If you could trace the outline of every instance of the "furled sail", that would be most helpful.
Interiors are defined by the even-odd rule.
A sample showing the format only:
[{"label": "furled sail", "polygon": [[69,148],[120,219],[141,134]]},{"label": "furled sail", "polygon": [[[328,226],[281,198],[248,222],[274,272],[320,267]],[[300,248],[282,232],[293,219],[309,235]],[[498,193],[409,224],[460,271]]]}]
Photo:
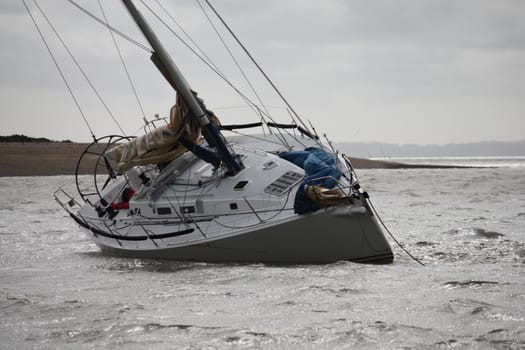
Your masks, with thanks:
[{"label": "furled sail", "polygon": [[[123,171],[127,170],[134,166],[150,164],[156,164],[168,162],[178,157],[188,150],[183,144],[197,144],[201,142],[201,129],[189,116],[188,110],[178,94],[176,104],[170,109],[170,121],[168,125],[162,126],[155,129],[142,136],[132,139],[129,143],[118,144],[106,151],[105,156],[109,161],[115,162],[118,170]],[[220,123],[213,113],[208,111],[210,114],[210,120],[216,124]],[[202,100],[198,101],[203,105]]]}]

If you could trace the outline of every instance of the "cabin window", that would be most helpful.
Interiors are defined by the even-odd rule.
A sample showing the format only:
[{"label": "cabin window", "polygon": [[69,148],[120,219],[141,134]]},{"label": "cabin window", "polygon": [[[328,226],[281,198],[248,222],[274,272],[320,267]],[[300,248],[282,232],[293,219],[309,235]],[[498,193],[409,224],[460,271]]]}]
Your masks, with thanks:
[{"label": "cabin window", "polygon": [[244,190],[249,183],[249,181],[247,180],[244,180],[240,181],[235,185],[233,189],[237,191],[241,191]]},{"label": "cabin window", "polygon": [[171,214],[171,208],[167,207],[161,207],[157,208],[157,214],[160,215],[167,215]]},{"label": "cabin window", "polygon": [[195,207],[193,206],[184,206],[180,207],[181,212],[184,214],[190,214],[195,213]]},{"label": "cabin window", "polygon": [[238,207],[237,203],[230,203],[230,209],[233,210],[237,210],[238,208]]}]

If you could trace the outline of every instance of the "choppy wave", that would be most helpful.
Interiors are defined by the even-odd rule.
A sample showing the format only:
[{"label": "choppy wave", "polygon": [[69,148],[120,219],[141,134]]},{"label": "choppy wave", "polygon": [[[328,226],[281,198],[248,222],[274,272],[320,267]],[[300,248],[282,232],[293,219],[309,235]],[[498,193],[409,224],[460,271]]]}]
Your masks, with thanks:
[{"label": "choppy wave", "polygon": [[495,285],[500,283],[494,281],[478,280],[465,280],[463,281],[454,281],[446,282],[444,285],[448,287],[458,287],[462,288],[467,287],[477,287],[487,285]]},{"label": "choppy wave", "polygon": [[481,228],[477,227],[472,227],[474,228],[469,228],[465,229],[461,228],[448,230],[443,233],[450,235],[458,235],[471,236],[480,238],[493,239],[497,239],[505,236],[504,234],[496,231]]}]

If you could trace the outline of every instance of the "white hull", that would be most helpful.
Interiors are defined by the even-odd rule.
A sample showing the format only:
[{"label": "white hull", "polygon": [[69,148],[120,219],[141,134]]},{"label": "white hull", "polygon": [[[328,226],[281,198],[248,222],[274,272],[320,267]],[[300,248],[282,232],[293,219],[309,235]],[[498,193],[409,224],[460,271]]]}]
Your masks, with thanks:
[{"label": "white hull", "polygon": [[226,262],[291,263],[295,264],[310,263],[329,263],[342,260],[361,262],[382,263],[389,263],[393,261],[392,251],[375,217],[371,215],[369,209],[365,213],[347,214],[343,212],[350,207],[322,209],[312,214],[293,217],[283,222],[249,230],[242,230],[214,239],[203,239],[198,243],[169,247],[160,242],[158,247],[128,242],[122,239],[119,244],[114,244],[116,239],[105,237],[87,228],[88,236],[107,254],[115,256],[191,261]]}]

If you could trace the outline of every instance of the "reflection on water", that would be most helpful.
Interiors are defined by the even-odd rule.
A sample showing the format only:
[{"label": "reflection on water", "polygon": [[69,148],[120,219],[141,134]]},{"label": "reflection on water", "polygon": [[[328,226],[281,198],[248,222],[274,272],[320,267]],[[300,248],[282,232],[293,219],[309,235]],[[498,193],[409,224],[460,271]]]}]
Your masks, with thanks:
[{"label": "reflection on water", "polygon": [[516,157],[430,157],[432,158],[424,157],[403,157],[381,158],[373,158],[375,159],[410,164],[419,164],[442,165],[453,166],[476,167],[504,167],[521,168],[525,167],[525,157],[514,156]]}]

